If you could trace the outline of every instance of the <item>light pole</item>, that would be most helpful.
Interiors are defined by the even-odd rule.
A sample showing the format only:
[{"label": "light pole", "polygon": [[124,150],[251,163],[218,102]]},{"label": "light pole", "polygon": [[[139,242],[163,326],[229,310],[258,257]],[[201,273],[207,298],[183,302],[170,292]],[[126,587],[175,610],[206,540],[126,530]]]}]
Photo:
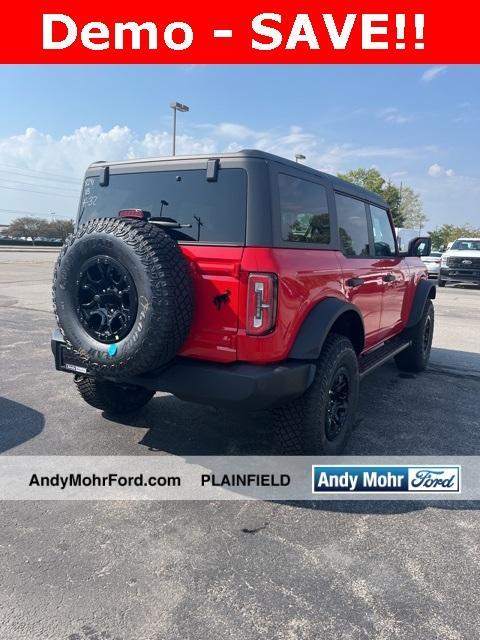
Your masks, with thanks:
[{"label": "light pole", "polygon": [[170,107],[173,111],[173,138],[172,151],[172,155],[175,156],[176,152],[176,117],[177,111],[184,112],[189,112],[189,107],[185,105],[178,102],[171,102]]},{"label": "light pole", "polygon": [[306,156],[300,153],[296,153],[298,154],[295,154],[295,160],[297,163],[301,160],[305,160],[306,158]]}]

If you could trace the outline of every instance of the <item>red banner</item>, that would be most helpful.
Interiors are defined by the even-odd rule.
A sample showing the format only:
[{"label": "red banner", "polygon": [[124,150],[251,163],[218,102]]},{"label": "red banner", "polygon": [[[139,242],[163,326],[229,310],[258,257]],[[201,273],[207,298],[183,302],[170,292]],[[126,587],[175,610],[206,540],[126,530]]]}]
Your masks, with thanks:
[{"label": "red banner", "polygon": [[394,63],[476,63],[480,61],[477,32],[480,21],[480,4],[461,2],[452,6],[430,0],[406,0],[401,3],[384,0],[344,2],[303,0],[296,2],[265,0],[246,0],[239,5],[217,1],[169,3],[145,2],[133,3],[122,0],[105,0],[99,4],[67,0],[34,0],[28,4],[5,3],[0,24],[0,62],[6,63]]}]

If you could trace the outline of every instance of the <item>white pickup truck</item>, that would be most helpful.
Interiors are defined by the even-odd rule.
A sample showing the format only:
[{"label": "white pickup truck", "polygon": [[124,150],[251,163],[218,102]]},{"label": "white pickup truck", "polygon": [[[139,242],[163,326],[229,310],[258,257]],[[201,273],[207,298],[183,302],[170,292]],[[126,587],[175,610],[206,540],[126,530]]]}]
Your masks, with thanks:
[{"label": "white pickup truck", "polygon": [[454,283],[466,283],[475,284],[480,286],[480,238],[458,238],[442,256],[440,266],[440,271],[438,283],[438,287],[444,287],[447,282]]}]

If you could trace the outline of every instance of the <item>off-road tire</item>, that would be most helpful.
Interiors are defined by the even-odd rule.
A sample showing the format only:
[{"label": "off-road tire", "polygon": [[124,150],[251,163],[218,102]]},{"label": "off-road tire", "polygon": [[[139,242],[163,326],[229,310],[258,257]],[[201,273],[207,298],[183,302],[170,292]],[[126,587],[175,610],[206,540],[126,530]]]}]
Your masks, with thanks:
[{"label": "off-road tire", "polygon": [[[178,353],[190,330],[193,312],[193,285],[190,269],[176,242],[161,228],[144,221],[115,218],[91,219],[68,238],[58,258],[54,271],[53,294],[53,304],[57,322],[67,345],[95,375],[122,379],[157,369],[168,362]],[[79,317],[79,296],[82,268],[94,259],[99,257],[114,260],[125,269],[135,286],[137,302],[136,313],[132,311],[132,326],[125,335],[115,342],[114,354],[107,352],[111,344],[103,342],[87,332]]]},{"label": "off-road tire", "polygon": [[107,381],[97,380],[93,378],[84,376],[76,376],[75,383],[83,400],[93,407],[99,409],[112,416],[120,416],[130,414],[136,412],[149,402],[154,395],[154,391],[142,387],[130,385],[123,385]]},{"label": "off-road tire", "polygon": [[409,347],[395,356],[395,362],[397,366],[401,371],[412,372],[420,372],[426,369],[429,360],[434,328],[434,307],[431,300],[427,300],[421,320],[417,324],[410,332],[412,343]]},{"label": "off-road tire", "polygon": [[438,285],[441,289],[442,288],[446,286],[446,281],[439,278],[438,281]]},{"label": "off-road tire", "polygon": [[[358,400],[359,378],[358,359],[352,344],[347,338],[341,335],[332,334],[327,337],[316,366],[316,373],[310,388],[299,398],[272,410],[272,419],[278,445],[282,453],[289,455],[336,455],[342,452],[350,434],[354,421]],[[348,376],[348,408],[342,428],[334,439],[328,439],[326,424],[332,383],[339,372],[346,372]]]}]

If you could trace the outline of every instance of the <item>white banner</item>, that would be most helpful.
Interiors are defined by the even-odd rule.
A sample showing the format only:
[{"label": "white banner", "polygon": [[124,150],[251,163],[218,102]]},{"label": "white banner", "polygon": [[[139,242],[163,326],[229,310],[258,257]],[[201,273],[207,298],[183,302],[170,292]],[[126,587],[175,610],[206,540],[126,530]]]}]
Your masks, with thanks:
[{"label": "white banner", "polygon": [[251,456],[183,457],[166,455],[154,456],[17,456],[1,455],[0,460],[0,500],[7,500],[278,500],[480,500],[480,457],[350,457]]}]

